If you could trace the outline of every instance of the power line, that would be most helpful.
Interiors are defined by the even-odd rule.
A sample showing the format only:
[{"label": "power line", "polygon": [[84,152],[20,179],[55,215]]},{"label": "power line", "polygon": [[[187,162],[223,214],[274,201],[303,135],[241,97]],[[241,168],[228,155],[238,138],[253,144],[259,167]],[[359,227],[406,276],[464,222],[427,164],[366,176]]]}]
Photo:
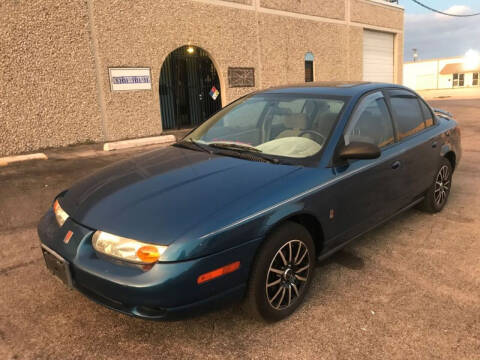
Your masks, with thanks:
[{"label": "power line", "polygon": [[410,0],[421,6],[429,10],[443,15],[455,17],[470,17],[480,15],[480,11],[479,13],[467,14],[452,14],[443,12],[430,7],[424,4],[417,0]]}]

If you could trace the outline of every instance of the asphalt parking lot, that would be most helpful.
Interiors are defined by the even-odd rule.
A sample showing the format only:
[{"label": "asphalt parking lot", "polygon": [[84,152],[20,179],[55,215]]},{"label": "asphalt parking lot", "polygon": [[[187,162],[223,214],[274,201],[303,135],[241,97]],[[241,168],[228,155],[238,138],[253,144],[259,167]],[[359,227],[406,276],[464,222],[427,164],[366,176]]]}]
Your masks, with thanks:
[{"label": "asphalt parking lot", "polygon": [[0,167],[0,359],[93,359],[202,358],[388,359],[480,359],[480,99],[431,101],[432,105],[451,111],[457,118],[462,128],[463,160],[454,175],[452,192],[447,206],[441,214],[431,215],[411,210],[362,237],[328,260],[318,265],[310,293],[303,307],[287,320],[272,325],[256,322],[245,316],[240,305],[234,305],[213,313],[178,322],[149,322],[119,314],[94,303],[74,291],[68,290],[49,273],[44,266],[36,231],[36,224],[54,196],[77,179],[103,166],[133,153],[129,151],[106,156],[38,161]]}]

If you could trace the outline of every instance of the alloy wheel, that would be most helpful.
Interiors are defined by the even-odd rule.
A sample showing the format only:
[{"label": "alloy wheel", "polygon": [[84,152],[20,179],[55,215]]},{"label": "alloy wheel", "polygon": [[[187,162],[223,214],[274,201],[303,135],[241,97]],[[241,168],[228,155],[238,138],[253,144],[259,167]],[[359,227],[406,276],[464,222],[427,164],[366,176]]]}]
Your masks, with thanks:
[{"label": "alloy wheel", "polygon": [[448,166],[444,165],[440,168],[435,181],[434,200],[437,206],[441,206],[445,202],[450,189],[450,172]]},{"label": "alloy wheel", "polygon": [[279,249],[271,261],[266,280],[266,293],[269,304],[276,310],[282,310],[287,308],[292,305],[299,296],[303,293],[310,271],[310,255],[307,246],[300,240],[290,240]]}]

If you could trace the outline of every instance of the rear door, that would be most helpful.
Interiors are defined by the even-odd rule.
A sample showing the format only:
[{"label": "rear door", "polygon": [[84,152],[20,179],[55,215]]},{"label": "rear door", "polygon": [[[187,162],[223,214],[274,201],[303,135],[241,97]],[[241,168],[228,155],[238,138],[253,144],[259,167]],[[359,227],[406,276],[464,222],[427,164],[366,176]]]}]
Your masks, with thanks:
[{"label": "rear door", "polygon": [[440,158],[439,154],[441,145],[439,136],[435,135],[431,130],[436,125],[434,117],[429,107],[419,98],[413,93],[409,91],[401,89],[393,89],[388,91],[387,101],[391,109],[394,121],[398,131],[399,142],[402,152],[399,160],[405,172],[404,177],[404,188],[403,203],[406,205],[413,201],[426,191],[432,183],[434,175],[438,167]]}]

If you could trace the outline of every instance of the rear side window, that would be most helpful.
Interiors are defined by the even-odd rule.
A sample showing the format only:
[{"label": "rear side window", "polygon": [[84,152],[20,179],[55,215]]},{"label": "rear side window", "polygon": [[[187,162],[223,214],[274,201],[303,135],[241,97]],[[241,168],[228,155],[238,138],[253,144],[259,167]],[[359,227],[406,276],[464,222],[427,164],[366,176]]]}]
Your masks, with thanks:
[{"label": "rear side window", "polygon": [[422,111],[424,118],[424,120],[427,128],[433,125],[434,123],[433,116],[431,111],[427,105],[421,100],[419,100]]},{"label": "rear side window", "polygon": [[[423,112],[422,112],[418,98],[406,92],[402,92],[401,96],[395,94],[390,97],[390,101],[392,109],[397,125],[400,139],[402,139],[415,134],[426,128]],[[403,93],[409,94],[404,96]]]}]

